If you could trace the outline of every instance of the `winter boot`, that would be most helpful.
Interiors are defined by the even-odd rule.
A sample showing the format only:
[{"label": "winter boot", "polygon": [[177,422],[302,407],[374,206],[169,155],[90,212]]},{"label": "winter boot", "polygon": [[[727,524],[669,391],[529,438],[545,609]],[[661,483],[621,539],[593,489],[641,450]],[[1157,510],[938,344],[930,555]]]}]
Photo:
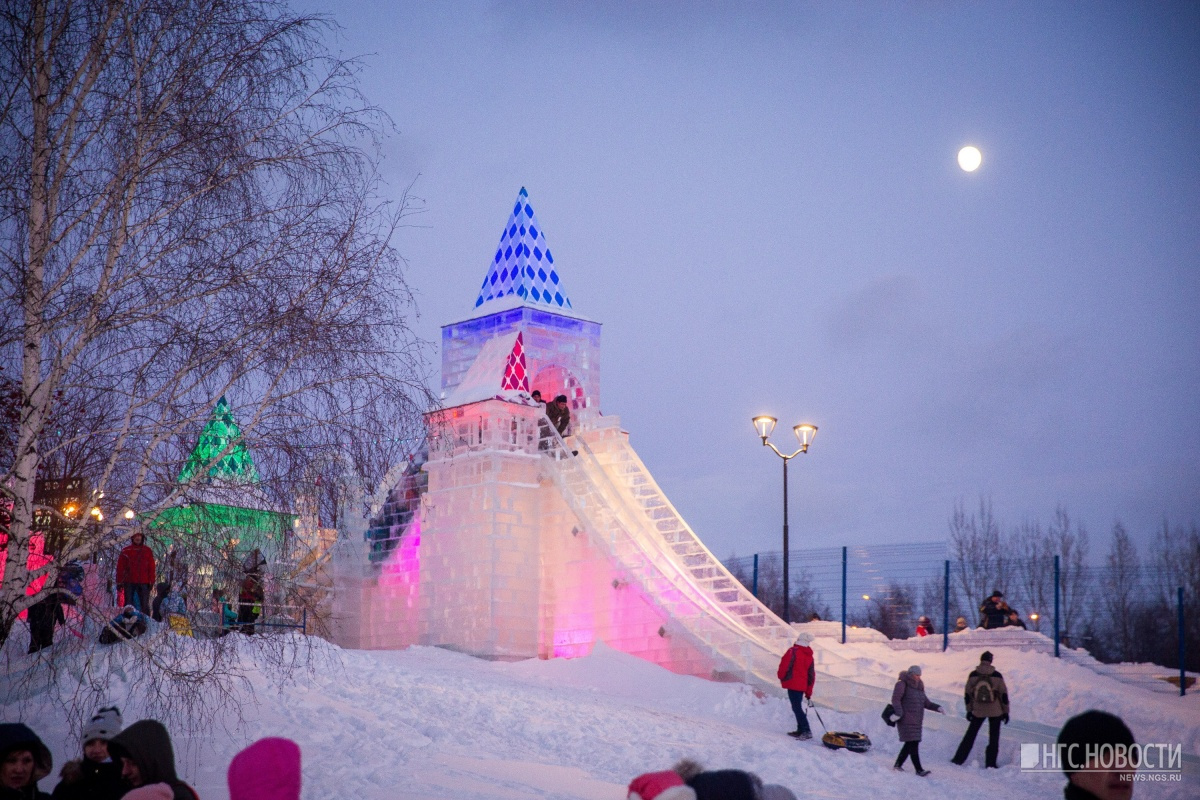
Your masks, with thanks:
[{"label": "winter boot", "polygon": [[930,770],[921,769],[916,772],[917,775],[921,777],[925,777],[931,774]]}]

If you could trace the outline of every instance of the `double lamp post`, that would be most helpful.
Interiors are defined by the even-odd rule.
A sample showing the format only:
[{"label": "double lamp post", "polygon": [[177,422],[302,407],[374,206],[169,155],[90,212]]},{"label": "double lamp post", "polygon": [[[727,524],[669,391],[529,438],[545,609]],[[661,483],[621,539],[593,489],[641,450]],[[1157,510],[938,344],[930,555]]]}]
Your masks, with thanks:
[{"label": "double lamp post", "polygon": [[764,446],[770,447],[783,461],[783,620],[790,624],[789,553],[788,508],[788,462],[793,458],[807,451],[817,431],[817,426],[805,423],[794,425],[793,431],[800,445],[798,449],[786,455],[768,440],[776,425],[778,419],[765,415],[753,417],[753,424]]}]

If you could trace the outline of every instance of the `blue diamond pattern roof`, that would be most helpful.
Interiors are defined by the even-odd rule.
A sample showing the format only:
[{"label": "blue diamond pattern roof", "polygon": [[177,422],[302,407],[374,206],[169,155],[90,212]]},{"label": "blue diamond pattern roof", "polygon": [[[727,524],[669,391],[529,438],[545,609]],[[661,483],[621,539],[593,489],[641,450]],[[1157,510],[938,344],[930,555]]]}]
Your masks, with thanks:
[{"label": "blue diamond pattern roof", "polygon": [[526,189],[522,186],[506,225],[475,304],[477,308],[490,301],[510,297],[518,299],[525,304],[560,309],[571,309],[572,305],[564,290],[541,226],[528,199]]}]

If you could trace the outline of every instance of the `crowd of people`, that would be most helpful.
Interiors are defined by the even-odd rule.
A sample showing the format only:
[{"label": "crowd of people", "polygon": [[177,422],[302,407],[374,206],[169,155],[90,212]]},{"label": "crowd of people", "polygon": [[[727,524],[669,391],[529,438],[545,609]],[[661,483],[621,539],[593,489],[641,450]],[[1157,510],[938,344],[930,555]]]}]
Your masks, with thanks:
[{"label": "crowd of people", "polygon": [[[766,783],[755,773],[738,769],[706,770],[693,761],[683,760],[669,770],[644,773],[633,779],[627,788],[627,800],[796,800],[797,794],[783,785]],[[1132,794],[1132,768],[1117,771],[1106,768],[1100,757],[1092,755],[1081,764],[1064,758],[1061,764],[1067,782],[1064,788],[1064,800],[1129,800]],[[1103,711],[1091,710],[1067,720],[1057,737],[1058,752],[1099,752],[1102,745],[1131,747],[1135,742],[1131,731],[1120,718]],[[941,710],[927,699],[921,687],[919,666],[902,673],[901,681],[906,687],[898,700],[906,713],[920,717],[925,710]],[[904,744],[895,769],[901,769],[902,759],[911,757],[918,774],[930,774],[921,769],[917,746],[920,740],[920,719],[915,722],[915,732],[900,733]],[[985,713],[987,709],[976,706],[976,712]],[[969,752],[970,744],[964,737],[964,744]],[[970,741],[975,735],[969,732]]]},{"label": "crowd of people", "polygon": [[[965,766],[984,723],[988,725],[988,739],[984,754],[984,769],[998,768],[1001,728],[1010,721],[1009,689],[1002,674],[994,667],[994,653],[984,650],[977,665],[966,677],[963,696],[968,726],[950,762],[959,766]],[[932,773],[922,765],[920,753],[925,711],[945,714],[945,708],[931,700],[926,693],[920,665],[913,665],[899,674],[889,703],[882,715],[887,725],[895,727],[901,747],[893,765],[894,770],[904,772],[909,760],[917,776],[926,777]],[[794,739],[809,740],[812,736],[804,705],[807,699],[810,709],[816,681],[815,658],[811,645],[814,638],[808,631],[801,631],[779,662],[777,676],[787,693],[796,721],[796,730],[788,732]],[[1128,800],[1133,785],[1129,775],[1066,764],[1064,771],[1069,778],[1065,793],[1068,800]],[[1089,724],[1096,724],[1107,733],[1097,743],[1133,745],[1132,735],[1120,719],[1099,711],[1090,711],[1067,722],[1058,740],[1071,744],[1089,735]],[[650,785],[665,786],[663,773],[651,773],[630,784],[630,798],[652,799],[642,791]],[[1002,594],[997,590],[983,605],[1006,617],[1010,611],[1003,605]],[[676,794],[668,795],[664,800],[692,800],[693,794],[682,793],[675,785]],[[758,781],[758,794],[737,795],[748,800],[764,800],[763,788]],[[705,798],[699,788],[693,787],[697,800]],[[687,777],[681,774],[681,781],[692,786]],[[649,778],[651,783],[639,783],[643,778]]]},{"label": "crowd of people", "polygon": [[[39,790],[38,783],[53,772],[53,756],[35,732],[23,723],[0,723],[0,800],[200,800],[197,792],[177,775],[173,743],[166,727],[159,720],[143,719],[125,728],[118,707],[100,707],[80,731],[80,757],[63,764],[53,795]],[[796,795],[784,785],[766,783],[753,772],[736,769],[707,770],[686,759],[668,770],[640,774],[628,786],[628,800],[795,800]],[[230,800],[299,800],[301,785],[301,750],[293,740],[271,736],[255,742],[234,756],[227,770]],[[1001,724],[1009,720],[1008,688],[986,651],[965,683],[964,698],[969,725],[951,762],[964,765],[984,720],[989,721],[989,738],[985,753],[985,768],[996,768]],[[908,760],[921,778],[932,774],[922,766],[919,752],[925,711],[946,712],[925,693],[920,665],[913,665],[899,675],[886,718],[894,717],[901,748],[893,768],[902,772]],[[1087,761],[1078,764],[1068,759],[1061,763],[1068,782],[1064,792],[1066,800],[1127,800],[1132,795],[1132,769],[1117,772]],[[810,634],[803,631],[781,660],[779,673],[797,718],[797,738],[811,738],[801,700],[811,700],[816,680]],[[1132,746],[1135,738],[1121,719],[1105,712],[1092,710],[1068,720],[1058,735],[1059,750],[1080,744],[1079,752],[1096,752],[1102,744]]]},{"label": "crowd of people", "polygon": [[[163,560],[165,580],[158,581],[158,562],[142,531],[136,531],[118,555],[115,572],[117,611],[99,632],[99,643],[109,645],[141,636],[150,628],[151,621],[168,625],[172,631],[184,635],[195,635],[199,632],[214,635],[225,635],[234,631],[250,635],[256,632],[265,597],[265,570],[268,561],[259,549],[253,549],[240,564],[241,574],[235,601],[230,601],[221,587],[213,588],[204,626],[196,624],[197,611],[205,611],[190,606],[187,588],[187,572],[176,552],[172,550]],[[73,561],[59,570],[54,593],[48,595],[30,607],[28,614],[30,637],[29,653],[35,653],[53,644],[55,626],[67,623],[63,607],[77,605],[83,594],[84,569]]]},{"label": "crowd of people", "polygon": [[[38,782],[52,773],[53,765],[51,753],[32,729],[21,723],[0,724],[0,800],[200,800],[197,792],[177,775],[173,745],[166,727],[159,721],[145,718],[123,729],[120,710],[112,706],[99,709],[81,731],[81,756],[62,766],[59,780],[51,795],[38,789]],[[258,740],[234,756],[227,771],[230,800],[299,800],[301,787],[301,749],[290,739],[272,737]]]},{"label": "crowd of people", "polygon": [[[1001,590],[997,589],[979,606],[980,618],[978,628],[987,630],[1008,627],[1027,629],[1027,625],[1017,610],[1008,605]],[[918,638],[935,634],[934,626],[930,617],[923,615],[918,618],[915,631]],[[951,633],[960,633],[971,629],[966,617],[959,616]]]}]

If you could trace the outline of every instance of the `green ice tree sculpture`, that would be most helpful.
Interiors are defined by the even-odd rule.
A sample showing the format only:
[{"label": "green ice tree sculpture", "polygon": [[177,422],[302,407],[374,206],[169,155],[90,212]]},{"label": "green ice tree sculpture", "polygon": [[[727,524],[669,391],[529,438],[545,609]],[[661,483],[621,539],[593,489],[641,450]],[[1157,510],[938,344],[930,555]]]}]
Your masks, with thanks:
[{"label": "green ice tree sculpture", "polygon": [[[254,548],[266,551],[277,551],[281,541],[296,519],[296,515],[266,508],[259,490],[260,479],[252,457],[226,398],[220,397],[177,479],[180,486],[196,486],[198,499],[162,509],[146,525],[166,547],[178,545],[198,556],[196,543],[203,543],[223,552],[244,552]],[[206,488],[220,491],[220,502],[215,502]]]}]

